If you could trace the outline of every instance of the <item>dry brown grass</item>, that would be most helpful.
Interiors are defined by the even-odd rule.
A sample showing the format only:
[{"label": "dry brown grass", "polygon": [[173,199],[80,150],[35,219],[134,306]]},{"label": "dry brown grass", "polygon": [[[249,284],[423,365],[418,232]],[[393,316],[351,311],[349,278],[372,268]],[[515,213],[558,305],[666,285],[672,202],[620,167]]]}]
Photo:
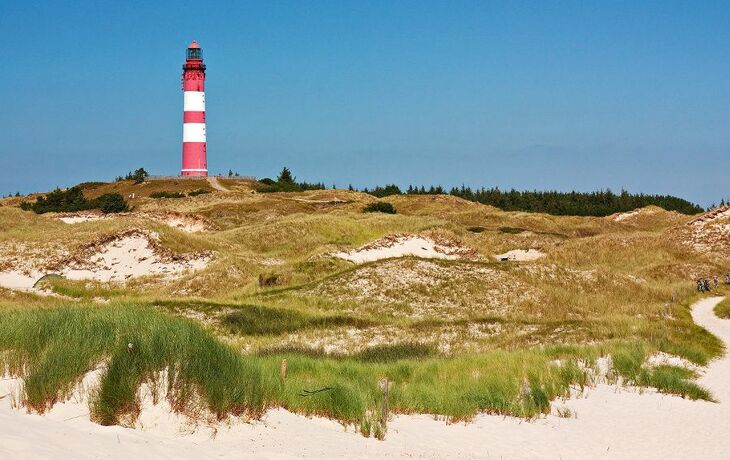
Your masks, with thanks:
[{"label": "dry brown grass", "polygon": [[[363,206],[377,199],[365,194],[340,190],[321,190],[298,193],[254,194],[252,185],[235,181],[223,182],[232,192],[216,192],[183,199],[153,199],[143,197],[155,190],[182,191],[204,188],[203,181],[162,181],[139,186],[127,181],[96,187],[94,193],[140,191],[132,214],[72,225],[7,206],[0,208],[0,269],[26,264],[52,267],[96,241],[136,229],[157,232],[162,246],[173,253],[210,252],[214,255],[206,269],[171,280],[134,278],[121,289],[81,283],[66,292],[78,293],[88,289],[90,295],[151,302],[168,299],[184,303],[190,298],[213,300],[235,308],[242,304],[266,305],[313,315],[342,314],[370,321],[373,325],[355,332],[350,328],[309,329],[253,339],[220,332],[250,351],[280,342],[294,344],[316,343],[335,349],[351,350],[394,338],[435,342],[440,350],[449,353],[563,343],[584,343],[622,338],[635,339],[654,334],[652,322],[663,321],[667,303],[689,295],[692,277],[728,270],[728,262],[688,247],[682,240],[688,218],[650,207],[618,223],[613,219],[508,212],[449,196],[398,196],[384,198],[396,207],[398,215],[362,214]],[[429,261],[403,258],[357,266],[330,256],[333,252],[352,249],[392,234],[420,234],[457,241],[473,251],[479,261]],[[217,230],[205,233],[184,233],[144,213],[180,213],[207,218]],[[492,255],[513,249],[538,248],[548,256],[533,263],[497,263]],[[259,275],[276,276],[280,283],[275,287],[259,287]],[[215,328],[220,312],[199,312],[199,317]]]}]

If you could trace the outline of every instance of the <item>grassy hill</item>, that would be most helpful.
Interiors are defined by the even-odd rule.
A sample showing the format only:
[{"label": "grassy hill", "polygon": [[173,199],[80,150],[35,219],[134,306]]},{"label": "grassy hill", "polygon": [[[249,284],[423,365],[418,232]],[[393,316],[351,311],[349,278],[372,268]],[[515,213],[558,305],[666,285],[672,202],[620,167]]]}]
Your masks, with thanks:
[{"label": "grassy hill", "polygon": [[[68,392],[87,370],[106,362],[106,372],[92,416],[104,423],[121,423],[136,412],[135,388],[166,370],[174,375],[172,397],[181,411],[198,398],[220,418],[230,413],[257,416],[265,407],[278,406],[360,424],[368,432],[382,396],[377,383],[385,376],[392,382],[390,405],[393,411],[436,413],[464,420],[481,411],[530,417],[550,410],[549,400],[567,394],[570,385],[590,385],[600,356],[613,356],[610,378],[697,398],[712,398],[691,382],[693,375],[680,368],[651,368],[644,365],[647,357],[660,350],[702,365],[722,351],[719,341],[692,323],[687,306],[694,297],[694,278],[730,272],[730,252],[722,235],[725,216],[698,226],[692,217],[652,207],[606,217],[577,217],[505,211],[448,195],[394,195],[380,199],[393,205],[397,214],[362,213],[364,206],[379,200],[368,194],[343,190],[317,190],[295,193],[255,193],[255,184],[221,180],[227,192],[212,189],[206,181],[127,181],[83,186],[88,198],[115,192],[130,198],[131,212],[69,225],[53,214],[39,215],[17,209],[19,198],[4,199],[0,208],[0,271],[49,272],[85,257],[91,247],[134,229],[153,236],[169,254],[213,254],[205,269],[168,276],[134,276],[122,283],[55,278],[44,285],[51,295],[0,288],[0,356],[13,373],[27,376],[26,404],[41,411]],[[350,251],[389,235],[415,235],[458,247],[471,256],[450,260],[397,257],[356,265],[333,254]],[[164,219],[171,215],[206,219],[214,230],[187,233]],[[535,249],[545,256],[531,262],[501,262],[495,255],[518,249]],[[158,192],[187,193],[202,189],[211,193],[175,198],[151,198]],[[199,353],[216,366],[214,372],[200,367]],[[286,379],[278,377],[282,358],[289,364]],[[123,352],[128,343],[135,343],[140,356]],[[330,388],[311,396],[300,396],[304,390]]]}]

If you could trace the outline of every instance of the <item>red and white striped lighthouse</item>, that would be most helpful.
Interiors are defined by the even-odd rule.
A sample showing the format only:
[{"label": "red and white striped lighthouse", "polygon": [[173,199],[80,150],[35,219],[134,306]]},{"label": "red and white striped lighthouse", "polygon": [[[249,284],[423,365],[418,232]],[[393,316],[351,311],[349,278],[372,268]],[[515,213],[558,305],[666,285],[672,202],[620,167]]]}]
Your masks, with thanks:
[{"label": "red and white striped lighthouse", "polygon": [[186,60],[183,66],[182,83],[184,94],[183,152],[181,176],[208,176],[206,148],[205,103],[204,83],[206,67],[203,62],[201,47],[194,40],[187,49]]}]

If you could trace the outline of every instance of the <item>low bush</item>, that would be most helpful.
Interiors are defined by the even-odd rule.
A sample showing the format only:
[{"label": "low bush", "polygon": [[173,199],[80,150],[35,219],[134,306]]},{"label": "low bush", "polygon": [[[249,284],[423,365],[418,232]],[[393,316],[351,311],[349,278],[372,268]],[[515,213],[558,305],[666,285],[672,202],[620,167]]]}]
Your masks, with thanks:
[{"label": "low bush", "polygon": [[185,194],[178,192],[172,192],[162,191],[160,192],[155,192],[149,195],[152,198],[158,199],[163,198],[184,198]]},{"label": "low bush", "polygon": [[201,195],[211,193],[209,190],[201,189],[197,189],[187,193],[188,196],[192,197]]},{"label": "low bush", "polygon": [[519,227],[515,227],[503,226],[498,228],[501,233],[514,234],[518,234],[522,233],[526,231],[526,229]]},{"label": "low bush", "polygon": [[273,273],[269,273],[267,274],[259,274],[258,281],[260,287],[268,287],[275,286],[281,284],[282,280],[281,276],[277,274]]},{"label": "low bush", "polygon": [[396,214],[396,210],[391,203],[378,201],[373,203],[368,204],[363,210],[364,213],[377,212],[391,214]]},{"label": "low bush", "polygon": [[220,323],[228,332],[249,335],[260,335],[289,333],[304,329],[329,328],[345,326],[360,328],[370,326],[371,322],[357,318],[342,315],[328,316],[313,316],[304,314],[294,310],[251,305],[253,306],[246,306],[222,316]]},{"label": "low bush", "polygon": [[110,213],[123,212],[128,210],[128,206],[123,197],[117,193],[111,193],[102,195],[95,199],[87,200],[83,194],[81,187],[77,186],[64,190],[57,189],[44,196],[38,197],[35,203],[25,202],[20,204],[21,209],[26,210],[31,210],[38,214],[50,212],[75,212],[84,210],[99,209],[105,213]]},{"label": "low bush", "polygon": [[113,213],[124,212],[129,209],[127,204],[122,196],[117,193],[108,193],[100,196],[93,201],[96,207],[97,207],[104,213]]},{"label": "low bush", "polygon": [[366,348],[354,356],[357,359],[364,362],[383,363],[396,361],[406,359],[421,359],[431,357],[437,354],[433,346],[415,342],[409,343],[387,344],[377,345]]}]

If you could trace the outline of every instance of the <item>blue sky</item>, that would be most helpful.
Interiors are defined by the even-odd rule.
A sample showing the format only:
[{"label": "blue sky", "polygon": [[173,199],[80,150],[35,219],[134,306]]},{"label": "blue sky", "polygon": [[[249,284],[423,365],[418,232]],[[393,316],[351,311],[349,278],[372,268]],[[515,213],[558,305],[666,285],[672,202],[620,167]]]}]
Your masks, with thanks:
[{"label": "blue sky", "polygon": [[386,183],[491,186],[524,189],[592,190],[603,188],[674,194],[707,205],[730,195],[730,2],[538,1],[532,2],[392,1],[194,2],[18,1],[0,0],[3,97],[0,124],[5,131],[0,149],[0,193],[38,191],[88,180],[107,180],[140,166],[155,174],[176,174],[180,168],[182,120],[181,68],[186,45],[194,38],[202,44],[208,72],[206,89],[209,167],[212,173],[233,170],[258,177],[273,176],[286,164],[300,179],[360,187]]}]

